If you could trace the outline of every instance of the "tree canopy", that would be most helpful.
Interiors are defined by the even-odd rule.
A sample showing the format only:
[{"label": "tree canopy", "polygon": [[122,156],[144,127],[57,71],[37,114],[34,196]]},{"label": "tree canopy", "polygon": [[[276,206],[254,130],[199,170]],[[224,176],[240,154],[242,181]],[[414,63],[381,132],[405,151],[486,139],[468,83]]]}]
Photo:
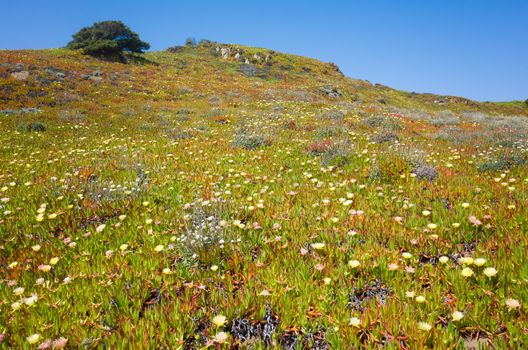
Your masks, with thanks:
[{"label": "tree canopy", "polygon": [[149,43],[142,41],[137,33],[133,32],[130,28],[120,21],[104,21],[94,23],[92,26],[83,28],[73,36],[73,40],[66,46],[71,49],[82,49],[84,53],[95,56],[122,56],[123,52],[141,53],[150,48]]}]

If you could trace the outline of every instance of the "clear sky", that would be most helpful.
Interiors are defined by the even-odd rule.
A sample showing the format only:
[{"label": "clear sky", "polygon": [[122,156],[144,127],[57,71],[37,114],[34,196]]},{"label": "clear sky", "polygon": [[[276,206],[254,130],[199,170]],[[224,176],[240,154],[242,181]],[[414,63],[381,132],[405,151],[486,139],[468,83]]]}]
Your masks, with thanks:
[{"label": "clear sky", "polygon": [[0,48],[13,49],[62,47],[69,41],[72,34],[82,27],[101,20],[118,19],[125,22],[156,50],[183,43],[186,37],[203,38],[226,43],[237,43],[307,56],[337,63],[346,75],[405,90],[464,96],[478,100],[501,101],[528,98],[528,0],[404,0],[294,1],[280,0],[208,1],[196,0],[192,1],[84,0],[4,0],[1,5],[2,13],[0,24]]}]

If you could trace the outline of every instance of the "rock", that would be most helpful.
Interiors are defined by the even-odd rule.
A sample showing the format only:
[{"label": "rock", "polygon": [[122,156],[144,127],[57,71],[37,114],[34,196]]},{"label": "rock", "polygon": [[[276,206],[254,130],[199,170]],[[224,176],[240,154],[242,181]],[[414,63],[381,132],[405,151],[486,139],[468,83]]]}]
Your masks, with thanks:
[{"label": "rock", "polygon": [[89,79],[95,82],[99,82],[103,80],[103,78],[99,76],[93,76],[93,75],[89,77]]},{"label": "rock", "polygon": [[250,63],[249,59],[247,57],[245,60],[245,64],[249,65]]},{"label": "rock", "polygon": [[56,76],[61,79],[64,79],[66,76],[67,75],[61,72],[57,72],[59,73],[56,73]]},{"label": "rock", "polygon": [[257,68],[254,66],[247,63],[240,65],[240,71],[245,75],[250,77],[254,77],[257,73]]},{"label": "rock", "polygon": [[222,48],[221,51],[222,58],[225,59],[229,58],[230,52],[231,50],[228,48]]},{"label": "rock", "polygon": [[11,76],[18,80],[24,80],[28,79],[29,75],[29,72],[27,71],[19,71],[11,73]]},{"label": "rock", "polygon": [[21,63],[17,63],[15,66],[15,70],[16,72],[20,72],[24,70],[24,65]]},{"label": "rock", "polygon": [[79,77],[82,77],[80,78],[86,80],[90,79],[91,75],[85,74],[83,74]]},{"label": "rock", "polygon": [[235,59],[237,59],[237,60],[241,58],[241,54],[237,52],[235,56],[234,55]]},{"label": "rock", "polygon": [[253,56],[254,59],[257,60],[261,60],[261,56],[260,55],[255,53]]},{"label": "rock", "polygon": [[329,97],[334,98],[338,98],[342,96],[342,94],[337,88],[326,86],[327,87],[322,87],[318,90]]},{"label": "rock", "polygon": [[98,77],[102,76],[102,72],[99,70],[95,70],[97,71],[93,71],[92,74],[93,77]]}]

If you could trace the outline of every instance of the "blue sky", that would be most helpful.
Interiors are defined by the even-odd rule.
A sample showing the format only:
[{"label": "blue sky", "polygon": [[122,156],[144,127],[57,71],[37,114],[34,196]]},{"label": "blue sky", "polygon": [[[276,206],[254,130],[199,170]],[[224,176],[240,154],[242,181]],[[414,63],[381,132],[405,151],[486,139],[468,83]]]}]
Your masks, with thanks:
[{"label": "blue sky", "polygon": [[405,90],[464,96],[478,100],[501,101],[528,98],[528,0],[410,0],[288,1],[284,0],[234,1],[177,1],[49,0],[7,0],[2,5],[2,18],[0,25],[0,48],[14,49],[62,47],[69,41],[72,34],[82,27],[105,19],[119,19],[125,22],[156,50],[183,43],[186,37],[204,38],[220,42],[245,44],[308,56],[338,64],[346,75]]}]

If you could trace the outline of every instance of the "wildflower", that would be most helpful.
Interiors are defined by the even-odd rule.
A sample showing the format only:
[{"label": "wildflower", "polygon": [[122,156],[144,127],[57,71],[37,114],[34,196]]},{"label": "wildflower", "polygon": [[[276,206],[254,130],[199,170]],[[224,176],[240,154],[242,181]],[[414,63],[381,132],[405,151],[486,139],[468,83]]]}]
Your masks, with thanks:
[{"label": "wildflower", "polygon": [[144,201],[143,203],[142,201],[142,205],[145,207],[146,207],[150,204],[149,203],[148,201]]},{"label": "wildflower", "polygon": [[415,292],[411,291],[407,291],[406,293],[406,297],[409,298],[414,298],[415,296]]},{"label": "wildflower", "polygon": [[402,257],[406,259],[410,259],[412,256],[413,255],[408,252],[404,252],[403,254],[402,252]]},{"label": "wildflower", "polygon": [[16,301],[17,302],[13,302],[11,305],[12,310],[15,311],[16,311],[20,308],[22,304],[20,302]]},{"label": "wildflower", "polygon": [[66,276],[63,280],[63,284],[67,284],[71,283],[71,278],[67,276],[67,278]]},{"label": "wildflower", "polygon": [[433,223],[430,223],[426,226],[431,230],[433,230],[437,228],[437,224]]},{"label": "wildflower", "polygon": [[359,328],[361,322],[359,318],[355,317],[351,317],[349,321],[349,325],[351,325],[351,326]]},{"label": "wildflower", "polygon": [[41,246],[37,244],[37,245],[32,246],[32,250],[36,252],[40,250],[41,248]]},{"label": "wildflower", "polygon": [[267,290],[266,289],[262,290],[259,294],[261,296],[269,296],[270,294],[271,293]]},{"label": "wildflower", "polygon": [[146,219],[145,222],[148,226],[149,225],[154,221],[151,219]]},{"label": "wildflower", "polygon": [[462,312],[458,311],[454,311],[452,314],[452,320],[456,322],[457,321],[461,320],[464,316],[464,314]]},{"label": "wildflower", "polygon": [[217,315],[212,319],[212,323],[218,327],[219,327],[223,326],[226,322],[226,317],[222,315]]},{"label": "wildflower", "polygon": [[416,297],[415,300],[418,303],[424,303],[426,300],[424,296],[420,295]]},{"label": "wildflower", "polygon": [[483,272],[489,279],[497,274],[497,270],[493,267],[488,267],[483,270]]},{"label": "wildflower", "polygon": [[39,341],[40,337],[40,335],[38,334],[35,334],[28,336],[26,339],[28,343],[33,344],[37,343]]},{"label": "wildflower", "polygon": [[427,216],[431,215],[431,211],[427,210],[423,210],[422,213],[423,216]]},{"label": "wildflower", "polygon": [[466,265],[470,265],[474,263],[474,259],[471,257],[463,257],[457,260],[461,264]]},{"label": "wildflower", "polygon": [[473,261],[474,265],[478,266],[482,266],[486,263],[486,259],[482,258],[478,258]]},{"label": "wildflower", "polygon": [[96,227],[96,232],[99,233],[100,233],[105,229],[106,225],[104,224],[102,224]]},{"label": "wildflower", "polygon": [[164,250],[164,246],[162,245],[158,245],[153,249],[157,252],[160,252]]},{"label": "wildflower", "polygon": [[35,283],[38,285],[40,285],[44,284],[45,280],[44,278],[38,278]]},{"label": "wildflower", "polygon": [[508,298],[505,302],[505,303],[509,310],[510,311],[520,307],[521,305],[519,301],[515,299],[511,298]]},{"label": "wildflower", "polygon": [[59,259],[58,257],[54,257],[52,258],[51,258],[49,262],[51,266],[52,265],[56,265],[58,263]]},{"label": "wildflower", "polygon": [[52,348],[55,349],[63,349],[66,345],[68,341],[68,339],[63,337],[61,337],[53,341]]},{"label": "wildflower", "polygon": [[51,270],[51,266],[46,264],[42,264],[38,266],[38,269],[41,271],[45,272],[49,272]]},{"label": "wildflower", "polygon": [[390,263],[388,266],[388,268],[389,270],[394,271],[398,269],[399,267],[398,265],[394,263]]},{"label": "wildflower", "polygon": [[461,272],[462,276],[467,277],[471,277],[474,273],[472,269],[468,267],[464,268]]},{"label": "wildflower", "polygon": [[32,306],[37,302],[38,298],[37,294],[33,294],[33,295],[29,297],[24,299],[24,304],[26,304],[28,306]]},{"label": "wildflower", "polygon": [[460,227],[460,223],[456,222],[452,224],[453,229],[454,228],[456,228]]},{"label": "wildflower", "polygon": [[469,203],[465,202],[463,203],[462,204],[463,209],[464,208],[467,208],[471,205]]},{"label": "wildflower", "polygon": [[218,266],[217,265],[213,265],[209,268],[213,271],[217,271],[218,270]]},{"label": "wildflower", "polygon": [[316,250],[324,249],[325,245],[324,243],[314,243],[310,245],[312,246],[311,247]]},{"label": "wildflower", "polygon": [[349,267],[354,268],[356,268],[360,266],[360,262],[357,260],[350,260],[348,263]]},{"label": "wildflower", "polygon": [[443,264],[446,264],[449,260],[450,259],[446,256],[442,256],[439,258],[439,262]]},{"label": "wildflower", "polygon": [[120,215],[119,218],[120,221],[124,221],[126,219],[126,215],[122,214],[124,215]]},{"label": "wildflower", "polygon": [[119,248],[121,251],[125,251],[128,247],[128,244],[121,244]]},{"label": "wildflower", "polygon": [[171,272],[170,268],[164,268],[162,272],[164,273],[162,274],[170,274]]},{"label": "wildflower", "polygon": [[16,295],[20,295],[26,290],[22,287],[18,287],[14,289],[13,293]]},{"label": "wildflower", "polygon": [[331,278],[327,277],[323,279],[324,283],[327,285],[331,283]]},{"label": "wildflower", "polygon": [[11,269],[15,268],[18,264],[18,262],[16,261],[13,262],[8,265],[9,270],[10,269]]},{"label": "wildflower", "polygon": [[223,332],[220,332],[216,334],[214,338],[214,342],[219,343],[217,344],[222,344],[226,342],[228,338],[228,337],[227,333]]},{"label": "wildflower", "polygon": [[418,329],[424,331],[428,331],[432,329],[432,327],[429,323],[425,322],[418,322],[417,327],[418,325]]}]

